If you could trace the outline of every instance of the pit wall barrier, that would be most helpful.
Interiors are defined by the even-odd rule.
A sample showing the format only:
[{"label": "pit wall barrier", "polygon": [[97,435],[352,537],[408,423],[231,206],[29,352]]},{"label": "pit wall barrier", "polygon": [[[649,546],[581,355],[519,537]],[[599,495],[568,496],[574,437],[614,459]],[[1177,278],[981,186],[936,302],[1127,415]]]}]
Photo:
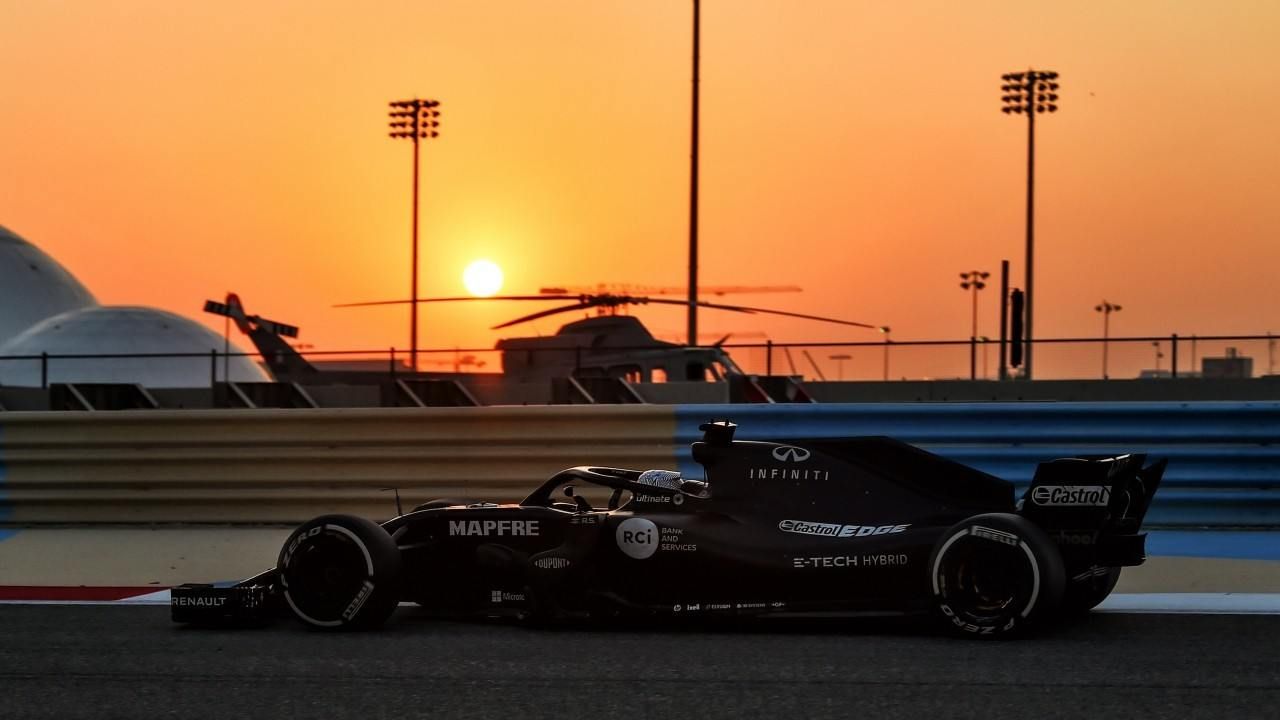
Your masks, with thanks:
[{"label": "pit wall barrier", "polygon": [[1143,452],[1171,461],[1147,523],[1168,527],[1280,527],[1280,403],[1019,403],[612,406],[75,412],[10,412],[0,416],[0,521],[11,526],[44,523],[295,523],[326,512],[350,512],[381,519],[395,514],[395,495],[383,488],[398,488],[404,509],[436,497],[462,497],[498,501],[517,501],[557,470],[582,463],[652,469],[678,467],[689,477],[702,477],[687,448],[700,434],[696,426],[714,417],[738,421],[740,439],[891,435],[1012,481],[1023,491],[1039,461],[1071,455]]},{"label": "pit wall barrier", "polygon": [[1058,457],[1148,452],[1149,460],[1168,457],[1169,465],[1146,520],[1148,526],[1192,528],[1280,528],[1280,402],[1157,402],[1149,403],[893,403],[743,406],[685,405],[677,408],[677,443],[681,472],[701,478],[702,470],[690,457],[687,444],[701,435],[696,426],[710,418],[728,418],[740,424],[737,439],[773,439],[889,435],[1014,482],[1019,498],[1029,485],[1038,463]]},{"label": "pit wall barrier", "polygon": [[571,465],[594,464],[649,468],[674,468],[674,415],[672,407],[541,407],[136,411],[100,412],[9,412],[0,417],[0,519],[12,526],[45,523],[296,523],[327,512],[349,512],[383,520],[396,514],[395,487],[407,512],[414,504],[441,497],[502,501],[520,500],[550,475]]}]

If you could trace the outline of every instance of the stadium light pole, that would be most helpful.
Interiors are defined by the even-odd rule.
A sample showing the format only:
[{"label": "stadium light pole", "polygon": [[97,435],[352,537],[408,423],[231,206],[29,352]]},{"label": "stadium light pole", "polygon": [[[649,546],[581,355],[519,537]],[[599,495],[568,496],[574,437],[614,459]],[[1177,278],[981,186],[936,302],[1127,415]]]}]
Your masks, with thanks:
[{"label": "stadium light pole", "polygon": [[409,100],[390,101],[389,136],[394,139],[411,139],[413,147],[412,227],[410,316],[410,360],[412,369],[416,371],[418,367],[418,275],[419,153],[420,140],[438,137],[439,101],[414,98]]},{"label": "stadium light pole", "polygon": [[[970,341],[971,380],[976,380],[976,346],[978,334],[977,325],[978,292],[986,286],[984,280],[990,276],[990,272],[974,270],[960,273],[962,280],[960,286],[964,291],[972,290],[972,321]],[[984,368],[984,379],[986,373]]]},{"label": "stadium light pole", "polygon": [[688,346],[697,346],[698,342],[697,314],[698,302],[698,195],[699,173],[699,138],[700,32],[700,0],[693,0],[692,85],[691,130],[690,214],[689,219],[688,296],[687,321]]},{"label": "stadium light pole", "polygon": [[1099,305],[1095,306],[1095,311],[1102,313],[1104,320],[1103,348],[1102,365],[1102,376],[1104,380],[1108,378],[1107,366],[1108,362],[1109,315],[1114,312],[1118,312],[1122,309],[1120,305],[1110,303],[1104,299]]},{"label": "stadium light pole", "polygon": [[1034,218],[1034,154],[1035,118],[1037,114],[1057,112],[1058,72],[1030,70],[1023,72],[1007,73],[1002,76],[1003,105],[1002,110],[1005,114],[1026,114],[1028,122],[1027,186],[1026,203],[1026,263],[1025,298],[1025,349],[1023,361],[1023,373],[1026,380],[1032,379],[1033,337]]}]

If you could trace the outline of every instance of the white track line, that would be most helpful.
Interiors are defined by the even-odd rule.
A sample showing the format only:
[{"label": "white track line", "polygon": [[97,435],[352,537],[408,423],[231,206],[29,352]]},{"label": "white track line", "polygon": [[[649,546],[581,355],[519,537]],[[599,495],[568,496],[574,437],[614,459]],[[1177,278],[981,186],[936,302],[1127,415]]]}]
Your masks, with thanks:
[{"label": "white track line", "polygon": [[1280,614],[1280,594],[1262,593],[1144,593],[1126,594],[1118,593],[1112,595],[1099,606],[1098,610],[1104,612],[1134,614],[1148,613],[1157,614]]}]

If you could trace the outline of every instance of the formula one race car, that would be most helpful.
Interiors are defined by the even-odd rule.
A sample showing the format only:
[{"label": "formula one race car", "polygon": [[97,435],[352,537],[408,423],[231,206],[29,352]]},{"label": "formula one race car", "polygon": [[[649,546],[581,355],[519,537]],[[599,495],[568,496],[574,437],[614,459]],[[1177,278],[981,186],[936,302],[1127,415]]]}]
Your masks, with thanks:
[{"label": "formula one race car", "polygon": [[[577,466],[552,476],[519,505],[439,500],[380,524],[348,515],[325,515],[303,524],[286,540],[275,568],[230,587],[188,584],[172,590],[172,618],[183,623],[245,622],[269,617],[287,607],[302,622],[320,628],[371,628],[382,624],[405,599],[444,615],[517,616],[547,620],[634,615],[680,617],[886,613],[931,613],[961,635],[1004,636],[1065,615],[1087,612],[1114,588],[1121,568],[1143,563],[1145,536],[1139,528],[1164,470],[1164,461],[1143,468],[1144,455],[1063,459],[1042,463],[1020,502],[1008,482],[906,444],[882,437],[761,442],[732,440],[736,425],[724,421],[706,424],[691,453],[706,471],[705,480],[685,478],[673,471]],[[605,507],[595,507],[583,494],[599,493]]]}]

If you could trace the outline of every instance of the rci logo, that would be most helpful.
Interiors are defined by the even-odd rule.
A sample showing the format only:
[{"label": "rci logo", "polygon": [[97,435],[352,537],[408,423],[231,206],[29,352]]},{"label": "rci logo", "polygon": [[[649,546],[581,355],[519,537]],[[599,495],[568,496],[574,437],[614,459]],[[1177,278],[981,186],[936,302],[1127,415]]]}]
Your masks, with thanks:
[{"label": "rci logo", "polygon": [[656,524],[647,519],[634,517],[623,521],[617,528],[615,535],[617,544],[624,554],[635,559],[647,559],[657,550],[659,533]]},{"label": "rci logo", "polygon": [[773,449],[772,454],[775,459],[785,462],[801,462],[805,461],[811,456],[811,452],[803,448],[792,446],[781,446]]}]

